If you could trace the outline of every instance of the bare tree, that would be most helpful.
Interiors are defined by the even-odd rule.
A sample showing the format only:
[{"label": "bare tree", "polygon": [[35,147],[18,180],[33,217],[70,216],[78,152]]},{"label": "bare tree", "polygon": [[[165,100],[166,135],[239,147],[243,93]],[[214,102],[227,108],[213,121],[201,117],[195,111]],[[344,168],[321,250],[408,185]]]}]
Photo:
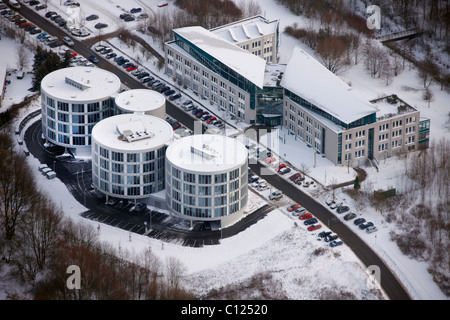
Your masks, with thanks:
[{"label": "bare tree", "polygon": [[342,72],[348,64],[347,53],[349,49],[345,42],[338,38],[334,37],[325,37],[324,39],[320,40],[317,46],[317,51],[320,56],[322,62],[328,70],[336,74]]},{"label": "bare tree", "polygon": [[17,65],[19,70],[21,70],[28,69],[30,62],[30,57],[29,50],[24,47],[26,46],[23,45],[17,48]]}]

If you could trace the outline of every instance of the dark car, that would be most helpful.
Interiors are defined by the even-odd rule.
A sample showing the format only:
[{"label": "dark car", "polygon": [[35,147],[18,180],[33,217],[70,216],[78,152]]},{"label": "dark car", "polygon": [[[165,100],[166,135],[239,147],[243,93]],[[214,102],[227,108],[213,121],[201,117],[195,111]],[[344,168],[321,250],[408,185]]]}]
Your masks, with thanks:
[{"label": "dark car", "polygon": [[108,25],[104,23],[98,23],[94,26],[96,29],[100,29],[108,27]]},{"label": "dark car", "polygon": [[304,225],[310,225],[318,222],[319,221],[315,218],[312,218],[308,219],[304,221]]},{"label": "dark car", "polygon": [[164,93],[165,96],[169,96],[175,93],[175,90],[171,89],[169,90],[168,90],[165,92]]},{"label": "dark car", "polygon": [[55,15],[56,15],[58,14],[54,11],[50,11],[46,13],[45,16],[46,18],[50,18]]},{"label": "dark car", "polygon": [[39,2],[41,1],[34,0],[32,0],[27,3],[31,6],[35,6],[41,3]]},{"label": "dark car", "polygon": [[93,55],[89,56],[89,61],[91,61],[93,63],[98,63],[98,61],[99,61],[97,57]]},{"label": "dark car", "polygon": [[170,97],[169,98],[170,101],[173,101],[181,98],[181,94],[177,93],[178,94],[175,94]]},{"label": "dark car", "polygon": [[114,60],[116,62],[126,59],[122,56],[117,56],[119,57],[115,57]]},{"label": "dark car", "polygon": [[108,59],[110,59],[117,56],[117,54],[113,52],[109,53],[106,55],[107,60]]},{"label": "dark car", "polygon": [[135,19],[135,17],[130,15],[128,16],[126,16],[123,20],[126,22],[134,21]]},{"label": "dark car", "polygon": [[63,43],[59,41],[55,41],[51,43],[48,45],[50,48],[55,48],[63,45]]},{"label": "dark car", "polygon": [[137,203],[131,211],[131,212],[136,213],[140,213],[144,212],[147,208],[146,204],[142,203]]},{"label": "dark car", "polygon": [[30,33],[30,34],[34,35],[35,34],[41,33],[42,31],[42,30],[38,28],[35,28],[31,30]]},{"label": "dark car", "polygon": [[123,19],[128,16],[131,16],[131,14],[127,13],[123,13],[119,15],[120,19]]},{"label": "dark car", "polygon": [[344,220],[345,220],[347,221],[352,219],[356,217],[356,214],[354,213],[349,213],[344,216]]},{"label": "dark car", "polygon": [[362,230],[374,225],[372,222],[366,222],[368,223],[363,223],[359,225],[359,228]]},{"label": "dark car", "polygon": [[328,235],[327,238],[326,236],[324,240],[326,241],[324,242],[330,242],[337,239],[338,237],[339,236],[335,234],[333,235]]},{"label": "dark car", "polygon": [[48,8],[47,7],[47,5],[45,4],[40,4],[42,5],[38,5],[34,8],[38,11],[44,9]]},{"label": "dark car", "polygon": [[363,218],[359,218],[355,220],[354,223],[355,225],[359,225],[365,222],[366,220]]},{"label": "dark car", "polygon": [[125,58],[123,59],[121,59],[115,62],[120,66],[124,66],[123,65],[129,62],[129,60]]},{"label": "dark car", "polygon": [[108,54],[112,52],[114,50],[110,48],[105,48],[101,50],[100,53],[101,54]]},{"label": "dark car", "polygon": [[142,79],[150,76],[151,75],[147,72],[143,72],[141,73],[136,76],[137,78],[138,79]]},{"label": "dark car", "polygon": [[137,13],[142,11],[142,8],[132,8],[130,11],[130,13]]},{"label": "dark car", "polygon": [[349,211],[350,208],[347,206],[341,206],[337,208],[337,213],[343,213]]},{"label": "dark car", "polygon": [[86,18],[87,21],[90,21],[98,19],[100,17],[97,15],[93,14],[91,15],[90,15],[87,17]]},{"label": "dark car", "polygon": [[33,25],[30,25],[24,28],[25,31],[27,32],[31,31],[31,30],[36,28],[36,26],[32,24]]},{"label": "dark car", "polygon": [[330,231],[323,231],[318,234],[318,235],[320,238],[324,238],[332,234],[332,232]]}]

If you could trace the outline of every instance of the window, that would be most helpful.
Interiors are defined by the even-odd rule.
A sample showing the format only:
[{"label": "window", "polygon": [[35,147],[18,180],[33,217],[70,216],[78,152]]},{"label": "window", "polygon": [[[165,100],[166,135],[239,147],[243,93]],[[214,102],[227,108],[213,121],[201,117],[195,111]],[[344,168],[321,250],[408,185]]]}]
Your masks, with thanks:
[{"label": "window", "polygon": [[188,173],[184,173],[184,181],[187,182],[195,183],[195,181],[196,183],[195,174]]}]

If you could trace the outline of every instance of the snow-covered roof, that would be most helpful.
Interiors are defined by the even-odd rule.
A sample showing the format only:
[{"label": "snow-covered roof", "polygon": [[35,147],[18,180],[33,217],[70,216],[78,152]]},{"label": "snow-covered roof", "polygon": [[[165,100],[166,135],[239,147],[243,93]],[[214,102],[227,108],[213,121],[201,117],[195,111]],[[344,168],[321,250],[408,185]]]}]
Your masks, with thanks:
[{"label": "snow-covered roof", "polygon": [[112,72],[100,68],[84,67],[70,67],[57,70],[45,76],[41,82],[41,88],[49,95],[59,100],[68,100],[76,102],[84,102],[93,101],[106,98],[115,94],[120,88],[121,83],[119,78]]},{"label": "snow-covered roof", "polygon": [[154,150],[163,146],[171,140],[173,136],[173,130],[169,123],[157,117],[144,114],[121,114],[103,119],[94,126],[92,130],[92,139],[102,146],[111,150],[121,151],[125,152],[130,151],[138,152]]},{"label": "snow-covered roof", "polygon": [[222,135],[208,134],[199,134],[185,137],[171,143],[166,151],[166,156],[167,160],[174,165],[187,171],[203,173],[222,172],[232,169],[245,163],[248,156],[248,151],[242,143],[234,139]]},{"label": "snow-covered roof", "polygon": [[249,41],[257,38],[275,33],[277,29],[279,21],[277,20],[270,21],[262,16],[258,15],[253,17],[235,22],[209,30],[218,35],[224,39],[231,43],[236,44]]},{"label": "snow-covered roof", "polygon": [[295,47],[284,74],[281,82],[281,86],[290,91],[343,122],[348,124],[378,111],[375,105],[366,100],[337,76],[331,72],[317,60],[300,48]]},{"label": "snow-covered roof", "polygon": [[187,27],[175,29],[172,31],[190,42],[205,52],[221,62],[253,83],[260,88],[263,88],[265,64],[265,60],[252,54],[245,50],[225,40],[221,37],[199,26],[194,26],[190,27]]},{"label": "snow-covered roof", "polygon": [[115,97],[115,102],[118,108],[124,111],[131,112],[140,112],[142,113],[147,112],[164,107],[166,99],[162,94],[156,91],[147,89],[133,89],[122,92]]},{"label": "snow-covered roof", "polygon": [[279,81],[279,77],[283,75],[286,69],[286,65],[284,64],[268,64],[266,65],[264,81],[264,86],[269,87],[273,87],[277,86],[277,82]]}]

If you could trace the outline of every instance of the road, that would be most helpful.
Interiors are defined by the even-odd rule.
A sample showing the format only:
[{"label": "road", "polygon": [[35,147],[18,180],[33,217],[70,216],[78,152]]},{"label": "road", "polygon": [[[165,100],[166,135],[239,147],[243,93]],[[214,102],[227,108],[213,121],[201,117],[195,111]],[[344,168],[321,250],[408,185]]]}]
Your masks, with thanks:
[{"label": "road", "polygon": [[[401,300],[410,299],[408,294],[400,282],[391,271],[373,250],[362,240],[345,224],[341,222],[325,207],[300,190],[294,187],[288,182],[276,175],[271,176],[264,176],[268,183],[281,190],[295,202],[300,203],[316,216],[321,222],[327,222],[328,227],[340,237],[352,250],[367,267],[374,265],[378,266],[381,271],[381,286],[389,297],[393,300]],[[24,4],[19,12],[27,19],[53,35],[61,34],[60,29],[51,22],[41,16]],[[99,59],[98,67],[106,69],[114,73],[119,77],[123,84],[132,89],[139,88],[146,88],[141,83],[125,72],[115,67],[102,57],[97,55]],[[188,128],[193,130],[195,119],[190,116],[167,100],[166,109],[167,114],[181,122]],[[80,54],[86,57],[94,53],[91,49],[85,46],[82,41],[74,39],[75,44],[74,49]],[[249,166],[257,175],[259,172],[260,164],[254,164]],[[236,230],[226,228],[223,237],[228,233],[234,233]],[[28,148],[31,153],[37,152],[27,143]],[[34,139],[29,136],[28,139]]]}]

